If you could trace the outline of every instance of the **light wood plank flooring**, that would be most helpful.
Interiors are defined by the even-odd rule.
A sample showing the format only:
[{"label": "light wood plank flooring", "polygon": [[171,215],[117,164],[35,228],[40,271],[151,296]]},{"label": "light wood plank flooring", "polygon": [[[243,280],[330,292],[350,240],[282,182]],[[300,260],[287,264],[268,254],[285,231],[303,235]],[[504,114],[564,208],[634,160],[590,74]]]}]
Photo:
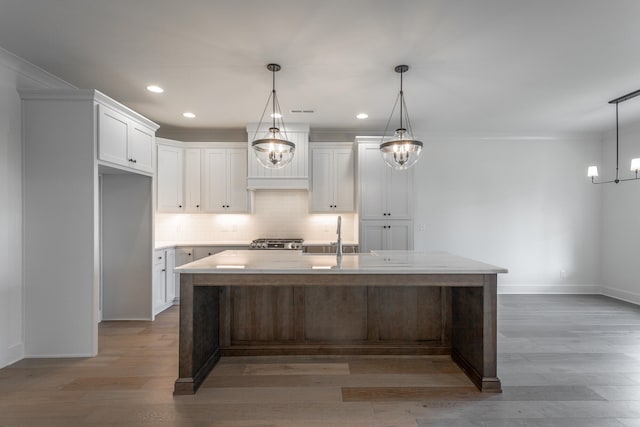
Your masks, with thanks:
[{"label": "light wood plank flooring", "polygon": [[297,357],[223,358],[195,396],[172,396],[173,383],[177,375],[177,331],[178,309],[172,308],[161,314],[155,322],[105,322],[100,325],[100,355],[87,359],[37,359],[23,360],[0,371],[0,426],[93,426],[97,425],[283,427],[304,426],[411,427],[434,426],[640,426],[640,307],[600,296],[528,296],[500,295],[498,301],[499,358],[498,371],[505,391],[501,394],[480,394],[448,357]]}]

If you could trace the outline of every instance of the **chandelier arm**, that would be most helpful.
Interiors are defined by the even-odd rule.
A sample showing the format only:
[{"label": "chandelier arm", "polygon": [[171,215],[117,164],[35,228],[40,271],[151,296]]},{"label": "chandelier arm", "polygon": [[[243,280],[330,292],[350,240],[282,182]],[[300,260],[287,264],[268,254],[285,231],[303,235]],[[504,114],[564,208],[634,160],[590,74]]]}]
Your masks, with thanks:
[{"label": "chandelier arm", "polygon": [[408,109],[405,102],[404,98],[404,96],[402,101],[404,105],[405,117],[405,119],[407,127],[408,132],[412,140],[415,139],[412,128],[409,116]]},{"label": "chandelier arm", "polygon": [[388,129],[388,127],[393,117],[393,115],[398,104],[399,99],[400,95],[398,93],[398,97],[397,95],[393,108],[386,125],[382,135],[382,138],[381,143],[384,142],[384,138]]},{"label": "chandelier arm", "polygon": [[262,114],[255,131],[252,140],[256,140],[257,135],[260,129],[260,125],[261,125],[265,114],[268,107],[270,103],[273,92],[268,98],[264,108]]},{"label": "chandelier arm", "polygon": [[[274,105],[276,109],[274,111],[274,117],[276,112],[276,110],[279,115],[278,119],[279,125],[278,127],[285,138],[287,140],[289,139],[287,134],[286,127],[284,121],[284,117],[282,113],[278,98],[276,93],[275,91],[273,92],[274,98]],[[276,127],[275,124],[275,116],[274,119],[274,127]]]}]

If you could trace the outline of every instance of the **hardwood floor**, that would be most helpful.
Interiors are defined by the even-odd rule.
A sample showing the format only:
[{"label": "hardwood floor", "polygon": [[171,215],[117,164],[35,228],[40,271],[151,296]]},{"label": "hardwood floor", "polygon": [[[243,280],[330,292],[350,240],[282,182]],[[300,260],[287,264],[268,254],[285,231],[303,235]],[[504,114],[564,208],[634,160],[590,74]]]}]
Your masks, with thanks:
[{"label": "hardwood floor", "polygon": [[386,357],[303,357],[223,358],[195,396],[172,396],[173,383],[177,375],[177,330],[178,310],[174,307],[161,314],[155,322],[105,322],[100,325],[99,357],[84,359],[25,359],[0,371],[0,426],[95,426],[100,425],[282,427],[305,426],[407,427],[446,426],[587,426],[640,426],[640,307],[600,296],[530,296],[500,295],[498,301],[499,358],[498,373],[505,391],[501,394],[480,393],[448,356]]}]

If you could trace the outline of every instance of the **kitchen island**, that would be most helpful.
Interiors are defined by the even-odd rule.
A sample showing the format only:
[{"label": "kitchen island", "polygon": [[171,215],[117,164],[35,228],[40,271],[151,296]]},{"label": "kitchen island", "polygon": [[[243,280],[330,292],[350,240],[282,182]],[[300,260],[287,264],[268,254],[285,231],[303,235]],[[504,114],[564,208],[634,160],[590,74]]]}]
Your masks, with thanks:
[{"label": "kitchen island", "polygon": [[506,269],[442,252],[387,251],[342,255],[302,254],[296,251],[259,251],[243,250],[223,252],[180,267],[180,299],[179,376],[175,383],[174,394],[194,394],[221,356],[262,355],[297,355],[368,354],[392,355],[449,354],[481,391],[501,392],[501,385],[496,373],[496,293],[497,274],[506,273]]}]

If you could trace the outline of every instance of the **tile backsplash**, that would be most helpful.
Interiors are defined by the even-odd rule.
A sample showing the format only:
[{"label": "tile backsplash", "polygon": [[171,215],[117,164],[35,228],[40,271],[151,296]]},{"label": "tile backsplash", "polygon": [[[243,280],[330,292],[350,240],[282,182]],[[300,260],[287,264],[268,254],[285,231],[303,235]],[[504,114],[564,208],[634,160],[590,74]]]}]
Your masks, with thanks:
[{"label": "tile backsplash", "polygon": [[342,215],[342,232],[344,241],[357,241],[357,223],[356,214],[351,213],[329,214],[309,214],[309,193],[304,190],[259,190],[254,193],[254,214],[179,214],[157,213],[155,219],[155,241],[170,241],[209,242],[222,241],[226,242],[237,241],[246,242],[258,238],[302,238],[308,241],[316,241],[327,242],[336,240],[337,215]]}]

